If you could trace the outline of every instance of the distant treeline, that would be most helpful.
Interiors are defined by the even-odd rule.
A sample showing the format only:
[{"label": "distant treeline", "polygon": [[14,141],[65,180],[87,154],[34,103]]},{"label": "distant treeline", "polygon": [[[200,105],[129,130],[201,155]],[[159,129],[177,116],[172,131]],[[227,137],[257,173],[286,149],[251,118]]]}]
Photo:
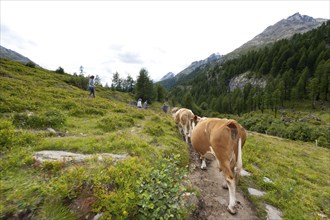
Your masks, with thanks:
[{"label": "distant treeline", "polygon": [[[195,113],[218,112],[236,114],[258,110],[272,109],[276,112],[277,109],[283,107],[294,107],[292,106],[284,106],[301,101],[308,101],[314,109],[316,101],[323,102],[329,102],[330,80],[330,20],[318,28],[303,34],[295,34],[292,38],[280,40],[273,44],[258,50],[252,50],[238,58],[230,60],[222,64],[212,65],[206,68],[196,70],[197,72],[192,73],[193,78],[175,86],[170,92],[173,102],[191,108]],[[248,83],[241,89],[238,88],[230,90],[229,83],[231,79],[243,73],[249,73],[245,76],[251,79],[262,79],[263,83],[256,84]]]}]

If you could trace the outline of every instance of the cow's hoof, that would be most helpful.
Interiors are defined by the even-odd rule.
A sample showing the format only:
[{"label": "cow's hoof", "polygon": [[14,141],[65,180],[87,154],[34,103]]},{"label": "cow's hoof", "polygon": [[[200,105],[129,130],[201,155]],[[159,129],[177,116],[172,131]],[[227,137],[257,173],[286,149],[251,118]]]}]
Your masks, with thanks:
[{"label": "cow's hoof", "polygon": [[233,215],[237,214],[237,209],[234,207],[232,207],[228,206],[227,209],[228,212]]},{"label": "cow's hoof", "polygon": [[224,189],[228,189],[228,186],[226,182],[225,181],[222,185],[223,190]]},{"label": "cow's hoof", "polygon": [[202,170],[207,170],[207,167],[202,166],[201,169]]}]

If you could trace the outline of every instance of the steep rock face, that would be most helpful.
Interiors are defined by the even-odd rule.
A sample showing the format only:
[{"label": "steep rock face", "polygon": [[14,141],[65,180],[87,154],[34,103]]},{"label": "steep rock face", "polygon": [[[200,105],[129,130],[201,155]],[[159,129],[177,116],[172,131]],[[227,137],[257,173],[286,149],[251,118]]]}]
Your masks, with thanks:
[{"label": "steep rock face", "polygon": [[16,52],[6,48],[0,45],[0,57],[1,59],[5,59],[14,60],[19,62],[25,64],[29,62],[33,62],[30,59]]},{"label": "steep rock face", "polygon": [[266,85],[266,80],[265,80],[261,78],[257,78],[252,75],[251,77],[251,71],[249,71],[235,77],[231,79],[229,83],[229,87],[231,92],[238,88],[242,90],[245,86],[246,85],[250,83],[253,86],[258,86],[262,88],[264,88]]}]

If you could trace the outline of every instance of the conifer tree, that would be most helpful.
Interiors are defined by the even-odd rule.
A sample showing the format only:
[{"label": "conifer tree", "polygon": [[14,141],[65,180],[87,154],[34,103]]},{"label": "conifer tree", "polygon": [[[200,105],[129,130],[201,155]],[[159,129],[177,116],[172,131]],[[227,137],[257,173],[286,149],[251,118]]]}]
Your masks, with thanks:
[{"label": "conifer tree", "polygon": [[113,90],[121,91],[121,81],[120,76],[118,72],[117,72],[113,73],[111,88]]},{"label": "conifer tree", "polygon": [[154,100],[154,92],[152,79],[151,81],[148,74],[148,71],[144,68],[142,68],[139,73],[139,75],[137,78],[135,89],[135,98],[137,99],[142,98],[143,101],[148,101],[148,103],[152,103]]},{"label": "conifer tree", "polygon": [[129,74],[125,80],[123,80],[123,87],[124,91],[128,92],[132,92],[134,88],[134,84],[135,82],[133,79]]}]

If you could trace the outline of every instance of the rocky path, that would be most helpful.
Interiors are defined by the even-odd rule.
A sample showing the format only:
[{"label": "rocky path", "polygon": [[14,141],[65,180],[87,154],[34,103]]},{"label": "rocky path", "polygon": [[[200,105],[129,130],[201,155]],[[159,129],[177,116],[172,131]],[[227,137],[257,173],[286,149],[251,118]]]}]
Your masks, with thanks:
[{"label": "rocky path", "polygon": [[251,204],[243,195],[239,188],[237,190],[236,195],[238,203],[238,213],[235,215],[231,215],[227,210],[229,198],[228,190],[223,189],[221,186],[224,180],[222,173],[220,173],[215,160],[211,161],[208,161],[208,166],[207,170],[200,170],[200,160],[198,154],[190,147],[190,175],[189,177],[191,182],[194,187],[199,189],[201,194],[197,210],[190,216],[189,220],[225,220],[229,219],[236,220],[236,219],[243,220],[254,220],[258,219],[255,213]]}]

